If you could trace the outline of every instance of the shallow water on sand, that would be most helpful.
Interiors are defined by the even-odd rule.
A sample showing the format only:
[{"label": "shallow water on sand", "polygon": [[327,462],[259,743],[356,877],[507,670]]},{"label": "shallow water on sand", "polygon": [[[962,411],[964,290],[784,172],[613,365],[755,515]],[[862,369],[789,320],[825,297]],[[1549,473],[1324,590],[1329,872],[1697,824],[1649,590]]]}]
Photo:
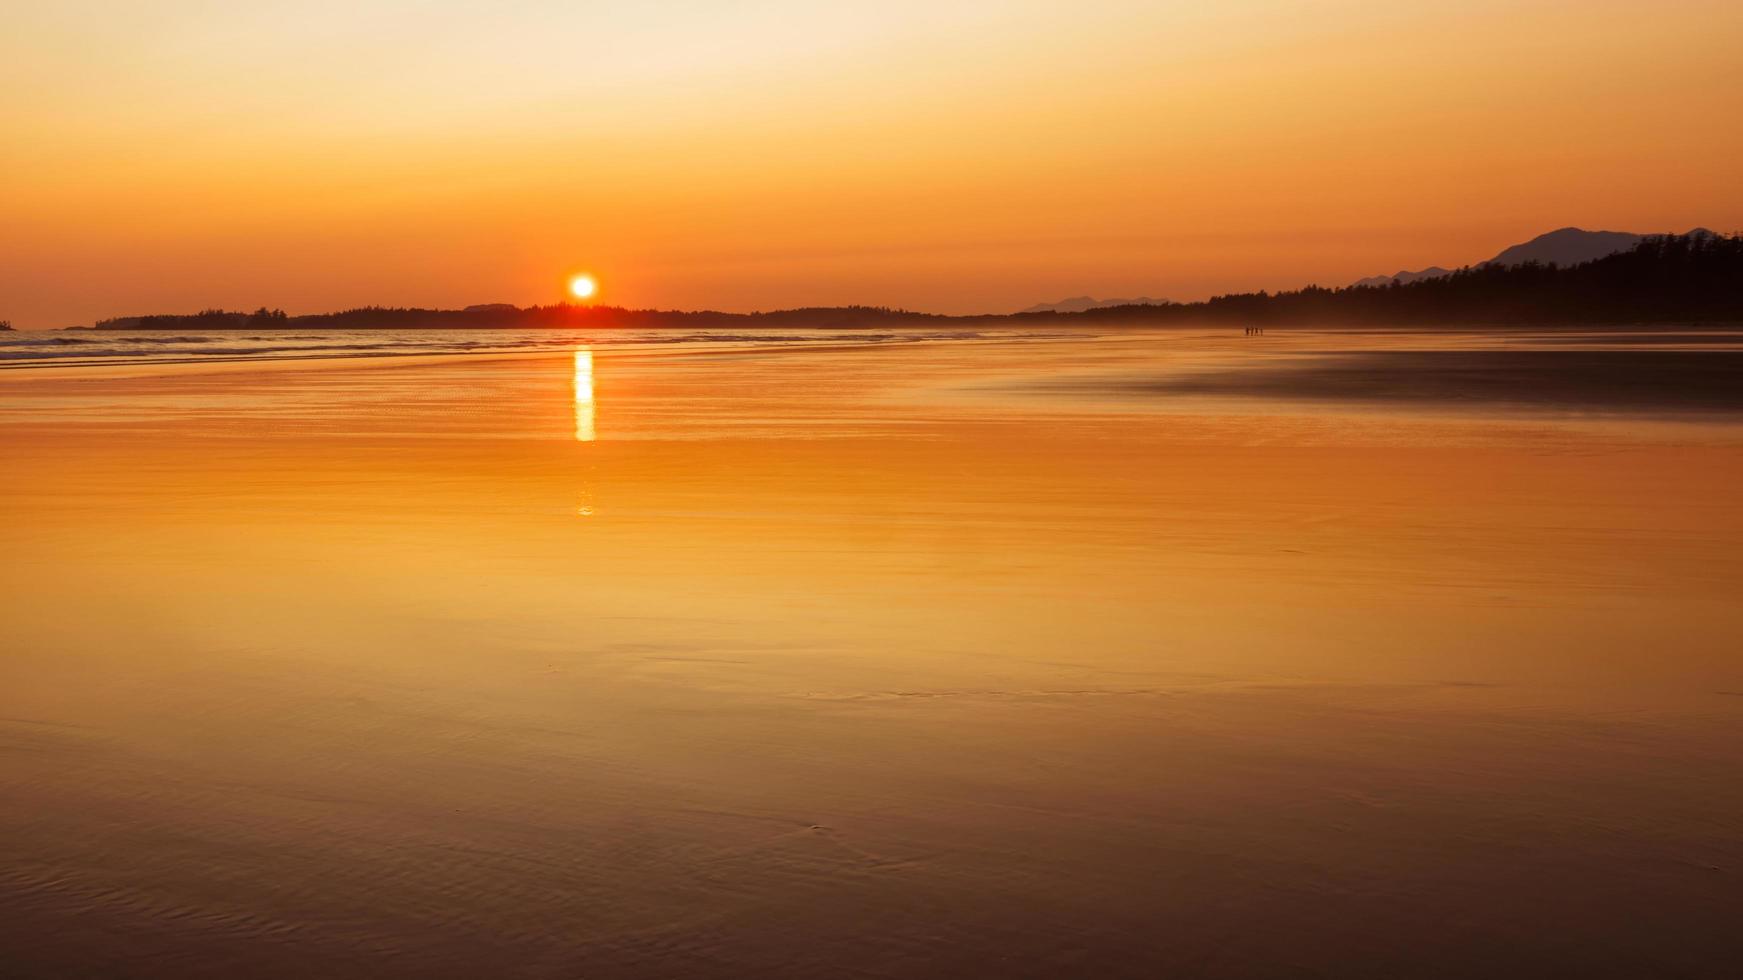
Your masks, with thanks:
[{"label": "shallow water on sand", "polygon": [[0,379],[0,554],[0,959],[8,975],[261,976],[1255,976],[1732,975],[1743,896],[1742,419],[1733,403],[1735,335],[1270,333],[1175,331],[1104,335],[595,346],[522,356],[14,371]]}]

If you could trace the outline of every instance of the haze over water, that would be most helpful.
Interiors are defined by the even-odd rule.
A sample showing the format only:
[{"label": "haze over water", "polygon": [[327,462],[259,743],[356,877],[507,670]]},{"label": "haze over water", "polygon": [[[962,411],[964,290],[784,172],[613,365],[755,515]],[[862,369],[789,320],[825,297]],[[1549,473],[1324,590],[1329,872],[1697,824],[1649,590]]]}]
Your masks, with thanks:
[{"label": "haze over water", "polygon": [[241,976],[1723,976],[1743,908],[1743,609],[1743,431],[1736,332],[1184,331],[499,335],[92,339],[90,356],[7,339],[0,369],[0,499],[0,951],[18,975]]}]

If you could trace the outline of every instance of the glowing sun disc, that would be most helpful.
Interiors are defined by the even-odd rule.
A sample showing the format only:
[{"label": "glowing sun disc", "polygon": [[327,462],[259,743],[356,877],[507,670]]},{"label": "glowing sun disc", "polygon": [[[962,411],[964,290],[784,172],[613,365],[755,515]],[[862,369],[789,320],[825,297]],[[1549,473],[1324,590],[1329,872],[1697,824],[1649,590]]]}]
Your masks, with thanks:
[{"label": "glowing sun disc", "polygon": [[569,283],[569,290],[575,298],[585,300],[594,296],[597,291],[597,284],[591,276],[585,275],[579,275],[572,278]]}]

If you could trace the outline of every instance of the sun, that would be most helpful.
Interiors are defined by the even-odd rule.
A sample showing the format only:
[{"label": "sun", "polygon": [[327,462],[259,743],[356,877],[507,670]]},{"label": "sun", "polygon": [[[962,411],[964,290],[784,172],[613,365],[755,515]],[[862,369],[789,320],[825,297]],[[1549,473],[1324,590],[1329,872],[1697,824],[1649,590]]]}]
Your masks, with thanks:
[{"label": "sun", "polygon": [[597,291],[597,282],[589,275],[582,274],[572,277],[569,282],[569,291],[576,299],[587,300],[593,297]]}]

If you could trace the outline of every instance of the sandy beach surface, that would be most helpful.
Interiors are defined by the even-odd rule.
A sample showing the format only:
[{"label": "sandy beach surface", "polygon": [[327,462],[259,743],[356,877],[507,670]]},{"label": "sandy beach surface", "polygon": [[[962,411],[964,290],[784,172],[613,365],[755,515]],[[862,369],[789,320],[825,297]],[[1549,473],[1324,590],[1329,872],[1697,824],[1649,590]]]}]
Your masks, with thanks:
[{"label": "sandy beach surface", "polygon": [[1184,330],[1104,334],[595,339],[436,356],[265,355],[131,355],[0,372],[0,973],[17,977],[1117,977],[1727,977],[1743,957],[1743,339],[1734,332],[1524,334]]}]

